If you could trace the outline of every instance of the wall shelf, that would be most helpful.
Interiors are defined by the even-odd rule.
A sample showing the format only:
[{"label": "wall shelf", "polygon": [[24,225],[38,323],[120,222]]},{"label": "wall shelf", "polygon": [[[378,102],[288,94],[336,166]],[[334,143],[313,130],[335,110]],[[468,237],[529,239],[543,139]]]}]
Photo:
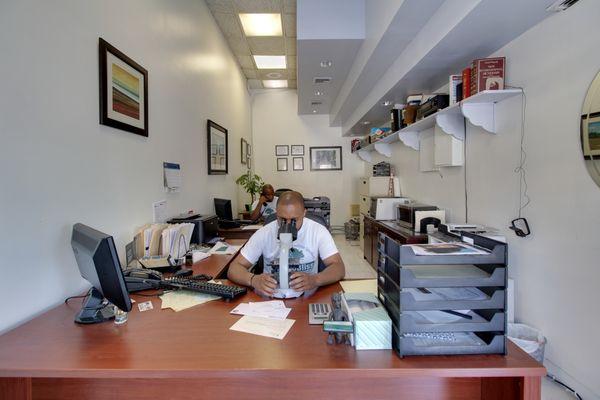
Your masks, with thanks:
[{"label": "wall shelf", "polygon": [[360,158],[370,163],[372,159],[370,152],[375,151],[386,157],[391,157],[391,144],[398,141],[415,150],[419,150],[420,132],[439,126],[443,132],[454,137],[460,141],[464,141],[465,133],[464,118],[468,119],[471,124],[481,127],[489,133],[497,133],[495,123],[495,104],[508,98],[513,97],[522,93],[521,89],[508,89],[504,90],[489,90],[483,91],[458,103],[443,109],[385,137],[384,138],[357,151]]}]

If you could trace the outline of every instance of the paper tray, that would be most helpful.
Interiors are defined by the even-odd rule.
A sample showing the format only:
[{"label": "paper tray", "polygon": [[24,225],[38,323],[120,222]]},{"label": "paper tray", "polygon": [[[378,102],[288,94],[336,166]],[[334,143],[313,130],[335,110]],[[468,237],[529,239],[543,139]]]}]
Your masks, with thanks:
[{"label": "paper tray", "polygon": [[[492,310],[485,310],[477,311],[471,310],[465,313],[473,318],[469,320],[458,316],[454,322],[441,323],[427,322],[417,311],[406,311],[401,314],[397,325],[400,333],[413,332],[475,332],[498,331],[504,331],[505,325],[505,316],[504,312]],[[441,313],[441,311],[429,311],[434,313],[437,312]],[[393,322],[396,319],[392,317]]]},{"label": "paper tray", "polygon": [[486,254],[456,255],[416,255],[410,246],[406,245],[401,246],[399,259],[403,265],[434,264],[504,264],[506,260],[506,246],[503,244],[498,244]]}]

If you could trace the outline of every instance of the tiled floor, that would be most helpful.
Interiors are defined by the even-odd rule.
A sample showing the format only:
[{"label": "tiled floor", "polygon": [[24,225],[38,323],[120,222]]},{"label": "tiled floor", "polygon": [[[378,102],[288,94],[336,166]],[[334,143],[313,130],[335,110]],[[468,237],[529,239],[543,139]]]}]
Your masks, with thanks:
[{"label": "tiled floor", "polygon": [[346,270],[346,274],[345,279],[372,279],[376,278],[376,271],[363,259],[363,254],[358,241],[346,241],[344,235],[334,235],[333,237],[337,247],[344,262]]}]

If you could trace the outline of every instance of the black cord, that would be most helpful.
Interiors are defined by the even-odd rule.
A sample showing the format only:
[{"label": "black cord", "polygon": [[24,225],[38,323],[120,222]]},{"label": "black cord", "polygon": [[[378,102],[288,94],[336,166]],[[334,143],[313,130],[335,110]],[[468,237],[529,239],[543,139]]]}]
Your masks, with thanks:
[{"label": "black cord", "polygon": [[162,292],[151,294],[149,294],[135,293],[135,295],[146,297],[154,297],[161,296],[166,293],[164,292],[166,291],[160,291]]},{"label": "black cord", "polygon": [[519,174],[520,178],[519,183],[519,203],[518,218],[522,218],[522,211],[530,204],[531,200],[527,193],[528,191],[528,186],[526,176],[525,164],[527,156],[524,146],[525,126],[525,118],[527,101],[525,92],[522,87],[517,87],[509,86],[510,88],[519,89],[521,90],[523,96],[522,109],[521,130],[520,149],[520,161],[518,166],[514,170],[515,174]]},{"label": "black cord", "polygon": [[72,299],[79,298],[84,298],[88,295],[86,294],[87,295],[73,296],[69,297],[64,300],[64,303],[67,304],[68,304],[68,301]]},{"label": "black cord", "polygon": [[464,167],[464,188],[465,208],[465,223],[468,223],[468,202],[467,179],[467,126],[466,117],[464,120],[464,140],[463,145],[464,151],[464,158],[463,163]]},{"label": "black cord", "polygon": [[582,400],[584,399],[573,389],[561,381],[557,379],[554,375],[548,374],[546,376],[559,385],[563,387],[569,392],[574,395],[577,399]]}]

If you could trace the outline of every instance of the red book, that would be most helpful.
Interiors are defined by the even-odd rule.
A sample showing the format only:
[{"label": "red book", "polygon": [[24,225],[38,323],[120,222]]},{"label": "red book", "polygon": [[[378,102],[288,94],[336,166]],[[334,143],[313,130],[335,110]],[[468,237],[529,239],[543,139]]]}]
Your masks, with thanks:
[{"label": "red book", "polygon": [[462,71],[463,97],[462,95],[463,100],[469,97],[470,96],[471,78],[471,68],[467,67]]},{"label": "red book", "polygon": [[505,75],[505,57],[499,57],[495,58],[487,58],[474,60],[474,71],[472,81],[474,92],[473,94],[486,90],[500,90],[504,89]]}]

